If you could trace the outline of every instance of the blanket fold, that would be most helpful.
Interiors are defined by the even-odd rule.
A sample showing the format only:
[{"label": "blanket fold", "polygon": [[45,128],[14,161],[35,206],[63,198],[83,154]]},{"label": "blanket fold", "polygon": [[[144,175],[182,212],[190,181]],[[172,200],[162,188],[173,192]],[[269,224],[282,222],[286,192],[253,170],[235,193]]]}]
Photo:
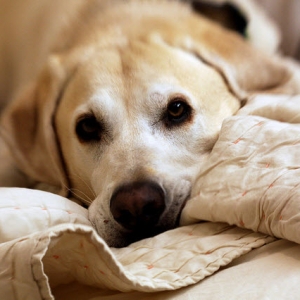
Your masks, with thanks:
[{"label": "blanket fold", "polygon": [[292,241],[300,243],[299,221],[300,217],[300,96],[256,96],[249,103],[238,115],[228,118],[223,124],[219,139],[208,159],[203,166],[198,178],[193,199],[189,201],[182,214],[182,224],[188,224],[200,220],[224,222]]},{"label": "blanket fold", "polygon": [[[28,293],[28,299],[54,299],[51,293],[51,289],[60,285],[75,282],[104,289],[118,290],[123,292],[136,291],[152,292],[176,289],[193,284],[210,275],[236,258],[275,239],[268,236],[222,223],[211,223],[207,222],[178,228],[161,234],[155,237],[140,241],[124,248],[116,249],[108,247],[91,226],[82,223],[74,218],[60,224],[53,218],[56,224],[46,229],[42,229],[31,234],[4,242],[0,246],[1,269],[0,274],[0,298],[11,299],[26,299]],[[0,209],[1,220],[5,219],[5,210],[9,208],[10,200],[15,207],[17,195],[30,199],[26,194],[28,190],[31,197],[34,192],[36,197],[51,197],[48,193],[23,189],[0,189],[0,193],[6,194],[6,209]],[[68,210],[70,214],[82,208],[71,202],[68,208],[68,201],[64,200],[61,207],[62,211]],[[55,210],[48,209],[49,221],[53,215],[57,214],[58,206]],[[22,226],[22,222],[18,223],[19,214],[15,214],[15,221]],[[59,196],[52,195],[54,201],[61,200]],[[26,208],[30,205],[30,200],[27,200]],[[34,219],[31,215],[30,221],[34,223]],[[44,199],[43,208],[46,203]]]}]

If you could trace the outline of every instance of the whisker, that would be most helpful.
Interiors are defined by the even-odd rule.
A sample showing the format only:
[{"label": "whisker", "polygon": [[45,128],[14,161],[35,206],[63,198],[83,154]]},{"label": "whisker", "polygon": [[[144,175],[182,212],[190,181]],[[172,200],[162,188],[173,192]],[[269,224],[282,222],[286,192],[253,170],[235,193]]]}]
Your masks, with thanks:
[{"label": "whisker", "polygon": [[298,119],[299,121],[300,114],[296,114],[294,117],[289,120],[289,123],[298,123],[299,122]]},{"label": "whisker", "polygon": [[[84,203],[88,205],[90,205],[93,200],[94,199],[92,199],[87,195],[83,192],[78,189],[69,188],[69,187],[64,184],[63,185],[66,189],[67,190],[77,197],[80,200]],[[80,192],[82,195],[81,195],[78,193],[75,192]],[[82,196],[83,195],[85,196],[85,198]]]},{"label": "whisker", "polygon": [[73,174],[68,176],[71,180],[71,178],[76,176],[77,178],[81,180],[81,181],[89,190],[94,197],[95,198],[97,197],[96,193],[94,191],[91,187],[81,176],[76,174]]},{"label": "whisker", "polygon": [[93,199],[92,199],[86,194],[82,191],[78,189],[70,188],[69,191],[86,204],[90,205],[92,203]]}]

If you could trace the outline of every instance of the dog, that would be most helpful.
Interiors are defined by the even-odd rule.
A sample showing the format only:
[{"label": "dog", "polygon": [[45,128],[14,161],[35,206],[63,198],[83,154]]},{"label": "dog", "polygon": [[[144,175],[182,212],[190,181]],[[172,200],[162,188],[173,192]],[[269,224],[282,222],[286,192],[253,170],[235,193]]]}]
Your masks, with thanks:
[{"label": "dog", "polygon": [[40,73],[3,112],[1,123],[1,134],[9,146],[19,169],[33,179],[61,188],[60,194],[79,200],[89,206],[89,218],[98,232],[110,246],[121,247],[178,226],[181,212],[191,193],[193,182],[203,162],[215,143],[224,119],[236,113],[244,99],[250,94],[277,88],[287,83],[290,77],[289,71],[276,61],[253,48],[238,34],[225,29],[193,11],[189,5],[175,1],[101,0],[81,1],[74,1],[75,11],[57,34]]}]

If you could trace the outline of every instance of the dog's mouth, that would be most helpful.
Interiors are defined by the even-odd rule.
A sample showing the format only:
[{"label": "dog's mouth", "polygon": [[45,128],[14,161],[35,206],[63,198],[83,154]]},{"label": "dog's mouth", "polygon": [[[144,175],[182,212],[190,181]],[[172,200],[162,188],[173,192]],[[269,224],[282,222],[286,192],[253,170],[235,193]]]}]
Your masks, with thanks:
[{"label": "dog's mouth", "polygon": [[112,242],[108,242],[109,246],[111,246],[117,248],[125,247],[133,243],[149,238],[151,238],[169,230],[171,230],[179,226],[179,222],[181,213],[181,210],[180,212],[172,223],[162,225],[158,225],[151,228],[145,228],[138,230],[131,231],[127,230],[122,230],[118,232],[118,238],[116,239]]},{"label": "dog's mouth", "polygon": [[[139,216],[139,213],[136,217],[132,217],[130,212],[125,213],[127,218],[121,218],[121,222],[119,218],[115,218],[119,226],[121,224],[121,230],[120,228],[121,238],[114,241],[114,247],[122,247],[127,246],[130,244],[144,239],[153,237],[159,234],[164,232],[175,228],[179,226],[180,222],[181,213],[184,207],[190,196],[190,193],[182,199],[173,200],[171,205],[166,210],[165,204],[163,204],[154,197],[155,200],[153,204],[150,200],[150,204],[145,201],[146,205],[146,209]],[[130,220],[132,218],[136,219],[134,221]],[[158,193],[161,195],[163,193]],[[127,200],[125,198],[122,200]]]},{"label": "dog's mouth", "polygon": [[103,206],[103,212],[100,208],[102,202],[97,201],[91,205],[91,210],[89,209],[90,220],[101,237],[106,241],[109,246],[118,248],[123,247],[143,239],[150,238],[164,232],[178,227],[180,222],[181,213],[190,196],[190,181],[183,180],[172,187],[167,190],[158,183],[151,181],[144,180],[122,184],[114,190],[110,199],[109,211]]},{"label": "dog's mouth", "polygon": [[145,231],[139,230],[132,232],[130,232],[124,233],[122,238],[115,242],[114,248],[115,247],[119,248],[121,247],[125,247],[133,243],[149,238],[151,238],[160,234],[168,230],[170,230],[174,228],[176,226],[172,227],[168,227],[168,228],[158,226],[153,228],[152,228]]}]

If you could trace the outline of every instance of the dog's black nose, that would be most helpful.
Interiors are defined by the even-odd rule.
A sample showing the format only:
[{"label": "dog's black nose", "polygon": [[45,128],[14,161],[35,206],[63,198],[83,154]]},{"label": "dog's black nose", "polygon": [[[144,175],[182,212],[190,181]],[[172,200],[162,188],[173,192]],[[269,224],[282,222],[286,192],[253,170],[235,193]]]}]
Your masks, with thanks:
[{"label": "dog's black nose", "polygon": [[125,228],[137,232],[150,231],[158,222],[160,217],[165,209],[165,197],[162,188],[158,185],[152,182],[136,182],[122,186],[116,190],[111,199],[110,208],[112,214],[115,220]]}]

